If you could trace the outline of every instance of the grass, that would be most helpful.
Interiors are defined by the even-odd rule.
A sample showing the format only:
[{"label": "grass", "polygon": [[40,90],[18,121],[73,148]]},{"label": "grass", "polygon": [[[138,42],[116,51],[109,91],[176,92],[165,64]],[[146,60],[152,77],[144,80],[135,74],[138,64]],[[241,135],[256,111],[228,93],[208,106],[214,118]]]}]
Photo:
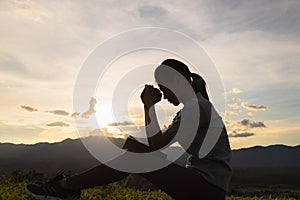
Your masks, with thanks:
[{"label": "grass", "polygon": [[[82,191],[81,199],[84,200],[140,200],[171,200],[172,198],[165,193],[159,190],[153,191],[147,191],[130,188],[125,187],[117,183],[116,183],[89,189],[87,189]],[[9,180],[2,180],[0,184],[0,200],[17,200],[15,199],[33,200],[25,192],[24,188],[27,183],[23,181],[24,182],[16,182]],[[227,196],[225,200],[297,200],[294,198],[272,198],[271,196],[261,197],[243,197]]]}]

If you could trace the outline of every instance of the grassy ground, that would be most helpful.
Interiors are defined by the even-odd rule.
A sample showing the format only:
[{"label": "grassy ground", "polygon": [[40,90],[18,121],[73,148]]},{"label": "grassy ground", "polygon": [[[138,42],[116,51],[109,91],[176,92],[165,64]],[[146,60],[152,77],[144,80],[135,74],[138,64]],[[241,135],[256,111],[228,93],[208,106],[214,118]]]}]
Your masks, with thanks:
[{"label": "grassy ground", "polygon": [[[127,188],[122,186],[118,184],[112,184],[108,185],[91,189],[83,190],[82,194],[81,199],[86,200],[128,200],[140,200],[138,199],[145,200],[171,200],[171,198],[165,193],[161,191],[144,191],[136,189]],[[24,188],[27,182],[21,182],[3,181],[0,184],[0,200],[15,200],[20,199],[31,200],[31,198],[26,194]],[[273,198],[269,196],[263,197],[240,197],[228,196],[225,200],[296,200],[296,198]]]}]

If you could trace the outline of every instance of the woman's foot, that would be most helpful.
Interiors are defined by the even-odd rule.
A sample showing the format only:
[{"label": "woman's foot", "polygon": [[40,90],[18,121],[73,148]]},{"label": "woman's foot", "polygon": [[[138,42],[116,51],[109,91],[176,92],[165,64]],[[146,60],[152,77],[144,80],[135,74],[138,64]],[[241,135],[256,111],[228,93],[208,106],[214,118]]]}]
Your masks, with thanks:
[{"label": "woman's foot", "polygon": [[59,200],[68,198],[69,199],[80,199],[81,194],[81,190],[72,190],[66,189],[61,186],[60,180],[61,180],[67,177],[63,172],[58,172],[55,178],[45,183],[33,183],[29,184],[25,187],[26,193],[33,197],[34,198],[40,200]]}]

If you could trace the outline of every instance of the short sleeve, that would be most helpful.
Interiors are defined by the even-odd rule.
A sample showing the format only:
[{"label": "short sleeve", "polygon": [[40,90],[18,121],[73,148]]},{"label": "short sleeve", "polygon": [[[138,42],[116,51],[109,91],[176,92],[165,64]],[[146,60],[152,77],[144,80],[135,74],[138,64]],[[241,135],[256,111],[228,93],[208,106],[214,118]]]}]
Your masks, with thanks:
[{"label": "short sleeve", "polygon": [[175,137],[176,134],[179,128],[181,119],[181,111],[179,111],[173,119],[171,124],[168,127],[168,128],[162,133],[171,137]]}]

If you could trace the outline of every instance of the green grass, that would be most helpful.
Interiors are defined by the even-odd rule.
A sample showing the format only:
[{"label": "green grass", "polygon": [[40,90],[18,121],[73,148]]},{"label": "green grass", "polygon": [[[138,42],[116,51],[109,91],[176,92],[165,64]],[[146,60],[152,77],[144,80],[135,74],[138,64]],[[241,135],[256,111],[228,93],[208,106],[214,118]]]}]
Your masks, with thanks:
[{"label": "green grass", "polygon": [[[159,190],[153,191],[146,191],[124,187],[117,183],[104,186],[83,190],[82,194],[81,199],[86,200],[129,200],[171,200],[171,198],[165,193]],[[16,182],[9,180],[5,180],[0,183],[0,200],[15,200],[19,199],[32,200],[25,192],[24,188],[27,183],[25,182]],[[240,197],[228,196],[225,200],[297,200],[294,198],[282,198],[262,197]]]},{"label": "green grass", "polygon": [[31,199],[27,197],[29,196],[25,194],[25,192],[24,188],[26,184],[25,182],[21,182],[17,183],[7,181],[6,183],[1,183],[0,186],[0,200],[8,200],[27,199]]},{"label": "green grass", "polygon": [[110,185],[99,187],[97,188],[84,190],[82,194],[82,199],[87,200],[93,199],[114,200],[122,200],[147,199],[155,199],[165,200],[169,200],[173,199],[171,198],[165,193],[161,191],[144,191],[136,189],[127,188],[119,185],[117,184],[110,184]]}]

